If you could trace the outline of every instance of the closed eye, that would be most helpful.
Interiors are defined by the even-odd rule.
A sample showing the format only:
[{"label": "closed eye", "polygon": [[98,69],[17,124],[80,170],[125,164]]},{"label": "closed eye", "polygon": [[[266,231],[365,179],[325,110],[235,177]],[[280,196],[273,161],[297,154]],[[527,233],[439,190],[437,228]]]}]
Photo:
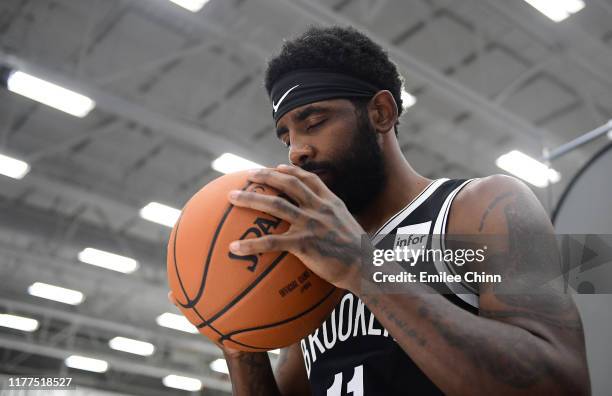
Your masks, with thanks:
[{"label": "closed eye", "polygon": [[327,120],[325,119],[310,125],[306,128],[309,131],[318,127],[325,123]]},{"label": "closed eye", "polygon": [[290,147],[290,138],[289,140],[288,134],[284,134],[284,135],[280,137],[280,142],[288,148]]}]

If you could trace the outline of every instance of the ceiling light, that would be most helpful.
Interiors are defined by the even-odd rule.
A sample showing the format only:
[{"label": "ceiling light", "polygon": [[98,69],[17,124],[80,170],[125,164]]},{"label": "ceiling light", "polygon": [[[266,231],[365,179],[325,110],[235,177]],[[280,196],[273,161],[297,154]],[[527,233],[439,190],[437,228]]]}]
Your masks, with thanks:
[{"label": "ceiling light", "polygon": [[411,94],[405,90],[403,89],[402,88],[401,94],[402,106],[404,110],[405,110],[413,106],[417,101],[416,97]]},{"label": "ceiling light", "polygon": [[115,337],[109,341],[109,347],[116,350],[139,355],[144,356],[149,356],[153,354],[155,349],[154,345],[150,343],[133,339],[122,337]]},{"label": "ceiling light", "polygon": [[40,282],[36,282],[28,287],[28,292],[30,295],[55,301],[72,305],[77,305],[83,302],[85,296],[79,291],[73,290]]},{"label": "ceiling light", "polygon": [[30,166],[26,162],[4,155],[0,154],[0,174],[16,179],[21,179],[30,171]]},{"label": "ceiling light", "polygon": [[198,329],[183,316],[167,312],[158,316],[156,319],[157,324],[160,326],[186,332],[193,333],[193,334],[198,333]]},{"label": "ceiling light", "polygon": [[199,11],[209,0],[170,0],[171,2],[184,8],[194,13]]},{"label": "ceiling light", "polygon": [[78,259],[83,262],[89,264],[124,273],[133,273],[138,267],[138,262],[131,258],[104,251],[89,247],[78,253]]},{"label": "ceiling light", "polygon": [[37,320],[25,317],[15,315],[7,314],[0,314],[0,326],[14,329],[29,332],[35,331],[39,327],[39,323]]},{"label": "ceiling light", "polygon": [[163,384],[167,387],[189,391],[199,391],[202,387],[201,381],[195,378],[188,377],[171,374],[167,376],[162,379]]},{"label": "ceiling light", "polygon": [[140,216],[145,219],[168,227],[173,227],[176,222],[180,216],[181,212],[180,210],[157,202],[151,202],[140,210]]},{"label": "ceiling light", "polygon": [[67,367],[83,370],[100,373],[102,373],[108,370],[108,363],[104,360],[97,359],[76,355],[72,355],[65,359],[65,363]]},{"label": "ceiling light", "polygon": [[225,174],[250,169],[263,168],[263,166],[231,153],[224,153],[212,162],[213,169],[217,171]]},{"label": "ceiling light", "polygon": [[20,71],[15,71],[9,75],[7,82],[7,88],[11,91],[19,94],[54,108],[65,112],[77,117],[85,117],[95,106],[95,102],[91,99],[85,96],[52,83],[41,79]]},{"label": "ceiling light", "polygon": [[270,350],[269,353],[272,354],[276,355],[280,355],[280,349],[273,349],[275,350]]},{"label": "ceiling light", "polygon": [[229,374],[229,371],[226,360],[222,358],[219,358],[210,363],[210,368],[215,371],[221,373],[225,374]]},{"label": "ceiling light", "polygon": [[559,181],[561,177],[560,173],[544,164],[525,154],[517,150],[514,150],[510,152],[502,155],[495,161],[497,166],[537,187],[545,187],[550,183],[555,183]]},{"label": "ceiling light", "polygon": [[584,1],[580,0],[524,0],[530,5],[555,22],[559,22],[578,12],[585,7]]}]

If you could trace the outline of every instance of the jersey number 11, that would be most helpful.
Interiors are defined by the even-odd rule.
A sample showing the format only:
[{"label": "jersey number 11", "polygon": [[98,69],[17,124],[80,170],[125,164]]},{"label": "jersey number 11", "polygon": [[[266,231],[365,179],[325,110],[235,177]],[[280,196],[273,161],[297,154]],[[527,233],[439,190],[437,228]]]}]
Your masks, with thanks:
[{"label": "jersey number 11", "polygon": [[[355,396],[364,396],[363,387],[363,364],[358,366],[354,367],[354,373],[352,378],[347,384],[347,394],[351,393]],[[334,381],[332,385],[327,390],[327,396],[341,396],[342,386],[342,378],[343,376],[341,371],[334,376]]]}]

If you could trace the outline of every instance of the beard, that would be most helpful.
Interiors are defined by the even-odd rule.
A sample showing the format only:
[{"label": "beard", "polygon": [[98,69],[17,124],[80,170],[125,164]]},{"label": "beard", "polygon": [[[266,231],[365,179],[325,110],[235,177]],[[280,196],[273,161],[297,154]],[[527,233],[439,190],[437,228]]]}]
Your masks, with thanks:
[{"label": "beard", "polygon": [[309,171],[322,169],[329,173],[330,177],[327,187],[344,202],[351,214],[357,215],[367,208],[377,196],[384,186],[386,181],[386,176],[382,151],[377,140],[377,132],[371,124],[366,113],[357,110],[357,124],[356,129],[353,133],[353,139],[345,148],[343,152],[338,153],[333,161],[313,162],[304,164],[303,169]]}]

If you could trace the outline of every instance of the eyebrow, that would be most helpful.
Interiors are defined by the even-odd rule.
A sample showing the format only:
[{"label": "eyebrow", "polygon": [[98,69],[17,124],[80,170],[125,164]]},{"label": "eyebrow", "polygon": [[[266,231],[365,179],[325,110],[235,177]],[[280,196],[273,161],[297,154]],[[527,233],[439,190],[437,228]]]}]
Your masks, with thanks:
[{"label": "eyebrow", "polygon": [[[302,122],[312,115],[315,114],[325,113],[329,111],[329,108],[318,105],[309,106],[293,115],[292,114],[292,119],[297,122]],[[276,129],[276,134],[279,139],[283,134],[288,133],[288,128],[284,126]]]}]

